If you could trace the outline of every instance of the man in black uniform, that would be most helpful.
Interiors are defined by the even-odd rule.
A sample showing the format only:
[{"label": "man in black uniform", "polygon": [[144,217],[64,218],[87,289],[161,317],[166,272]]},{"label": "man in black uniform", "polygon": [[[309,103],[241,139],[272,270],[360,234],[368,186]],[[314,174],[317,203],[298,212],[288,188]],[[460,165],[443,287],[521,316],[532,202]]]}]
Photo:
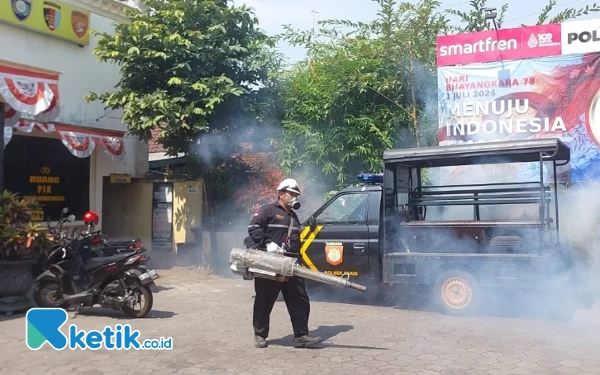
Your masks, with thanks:
[{"label": "man in black uniform", "polygon": [[[298,209],[300,205],[297,198],[301,193],[297,182],[293,179],[285,179],[278,187],[278,201],[272,204],[263,205],[253,216],[248,227],[250,245],[270,252],[299,257],[300,247],[300,223],[297,215],[293,210]],[[310,305],[303,278],[290,277],[288,281],[282,282],[254,277],[255,293],[256,293],[253,312],[253,323],[255,335],[255,347],[264,348],[268,346],[266,339],[269,333],[270,314],[280,291],[282,292],[292,324],[294,335],[293,343],[295,347],[309,347],[321,342],[321,338],[308,336],[308,322],[310,310]]]}]

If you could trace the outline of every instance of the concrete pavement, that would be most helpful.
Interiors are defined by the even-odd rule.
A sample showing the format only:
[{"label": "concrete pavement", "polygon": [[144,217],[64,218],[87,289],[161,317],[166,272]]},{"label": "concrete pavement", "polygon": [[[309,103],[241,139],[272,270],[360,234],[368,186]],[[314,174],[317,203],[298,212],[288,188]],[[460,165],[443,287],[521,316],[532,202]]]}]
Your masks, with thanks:
[{"label": "concrete pavement", "polygon": [[[173,374],[329,374],[335,373],[444,375],[565,374],[600,374],[600,308],[578,312],[572,321],[565,323],[541,320],[492,317],[454,318],[433,312],[399,309],[395,307],[313,301],[310,324],[314,334],[328,338],[322,349],[296,349],[292,347],[291,324],[283,302],[277,302],[272,315],[272,327],[268,349],[253,348],[251,320],[253,285],[240,279],[207,276],[185,269],[159,271],[162,277],[156,281],[162,290],[155,296],[154,309],[149,318],[136,320],[127,319],[122,313],[98,308],[84,310],[77,318],[68,322],[76,324],[79,329],[102,329],[108,325],[128,323],[140,331],[142,338],[173,337],[173,349],[169,351],[131,350],[70,350],[56,351],[46,346],[37,351],[28,350],[25,343],[25,319],[23,314],[10,317],[0,317],[0,344],[3,350],[0,366],[3,374],[20,375],[41,373],[46,374],[116,375]],[[338,293],[334,287],[329,293]]]}]

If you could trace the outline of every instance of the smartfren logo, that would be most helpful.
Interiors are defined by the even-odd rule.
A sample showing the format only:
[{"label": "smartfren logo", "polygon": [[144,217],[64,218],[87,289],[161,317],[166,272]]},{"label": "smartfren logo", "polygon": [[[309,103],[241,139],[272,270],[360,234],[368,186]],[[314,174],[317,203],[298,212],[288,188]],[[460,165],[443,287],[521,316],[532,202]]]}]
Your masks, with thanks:
[{"label": "smartfren logo", "polygon": [[38,350],[48,343],[54,350],[62,350],[68,347],[70,350],[87,349],[95,350],[103,348],[111,350],[171,350],[173,346],[173,341],[171,337],[165,338],[140,340],[140,331],[132,329],[129,324],[122,325],[118,324],[114,327],[106,326],[102,331],[94,330],[79,330],[74,323],[69,326],[66,335],[61,329],[68,319],[66,310],[58,308],[31,308],[26,315],[26,343],[28,348],[32,350]]},{"label": "smartfren logo", "polygon": [[500,40],[495,40],[491,37],[489,37],[484,40],[479,40],[473,43],[456,44],[440,47],[440,56],[449,56],[466,55],[499,51],[518,50],[518,43],[516,39]]}]

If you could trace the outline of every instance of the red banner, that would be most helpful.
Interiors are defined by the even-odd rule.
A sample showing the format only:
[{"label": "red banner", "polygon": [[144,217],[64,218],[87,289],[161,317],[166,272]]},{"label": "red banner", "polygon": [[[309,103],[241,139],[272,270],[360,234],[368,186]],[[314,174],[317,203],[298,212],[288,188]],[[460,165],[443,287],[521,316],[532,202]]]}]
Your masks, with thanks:
[{"label": "red banner", "polygon": [[528,27],[496,30],[455,35],[437,36],[437,60],[438,66],[444,66],[508,60],[522,59],[561,55],[561,24],[552,24]]}]

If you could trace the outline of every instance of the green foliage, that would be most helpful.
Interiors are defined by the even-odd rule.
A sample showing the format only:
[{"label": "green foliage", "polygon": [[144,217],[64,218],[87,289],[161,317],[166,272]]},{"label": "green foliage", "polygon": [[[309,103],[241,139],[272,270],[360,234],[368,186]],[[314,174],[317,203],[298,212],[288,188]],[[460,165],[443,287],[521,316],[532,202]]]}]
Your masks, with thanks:
[{"label": "green foliage", "polygon": [[[457,27],[453,27],[453,30],[459,33],[484,31],[485,30],[494,30],[494,23],[490,20],[486,20],[484,10],[490,8],[488,4],[488,0],[470,0],[470,10],[466,12],[453,9],[447,9],[446,12],[451,15],[456,16],[463,26]],[[551,18],[550,14],[557,5],[557,0],[549,0],[549,3],[543,8],[539,14],[536,25],[559,23],[595,12],[600,12],[600,6],[595,3],[578,9],[570,7],[564,9]],[[503,27],[506,20],[506,16],[508,9],[508,3],[504,3],[497,12],[497,16],[495,20],[496,26],[499,29]],[[568,4],[558,6],[563,7]],[[523,27],[528,25],[522,24]]]},{"label": "green foliage", "polygon": [[32,259],[39,255],[49,247],[52,242],[47,235],[47,229],[32,221],[32,213],[40,208],[38,203],[20,199],[17,194],[5,190],[0,197],[0,261],[10,261]]},{"label": "green foliage", "polygon": [[548,5],[546,5],[540,14],[538,18],[537,25],[546,24],[559,23],[585,15],[587,15],[593,12],[600,12],[600,5],[594,3],[578,9],[569,7],[563,10],[558,13],[553,17],[549,18],[549,14],[554,8],[557,4],[557,0],[550,0]]},{"label": "green foliage", "polygon": [[375,21],[368,23],[356,23],[348,21],[330,20],[319,22],[319,30],[297,31],[288,28],[280,37],[291,44],[306,47],[308,58],[282,75],[285,86],[286,111],[279,153],[284,172],[291,174],[295,169],[302,168],[314,171],[313,175],[333,179],[331,186],[342,185],[362,171],[379,172],[382,167],[381,157],[384,149],[414,145],[431,142],[428,132],[419,133],[428,116],[427,110],[435,109],[436,92],[435,67],[435,44],[437,34],[447,31],[447,20],[437,10],[441,3],[431,0],[423,0],[416,4],[406,3],[397,4],[392,0],[379,0],[380,11]]},{"label": "green foliage", "polygon": [[265,101],[265,94],[255,88],[263,84],[272,89],[268,81],[269,68],[278,61],[270,49],[272,42],[257,26],[258,22],[249,8],[228,6],[226,0],[146,0],[145,4],[149,11],[127,11],[132,22],[115,24],[115,34],[97,33],[101,37],[94,52],[102,62],[114,62],[120,67],[121,77],[114,92],[92,93],[85,98],[89,101],[99,100],[109,109],[123,109],[123,122],[127,124],[131,133],[146,141],[151,138],[151,129],[161,129],[158,142],[164,146],[170,155],[190,152],[189,144],[203,134],[230,130],[239,117],[254,116],[252,120],[260,121],[266,113],[272,112],[271,104]]},{"label": "green foliage", "polygon": [[[464,25],[457,27],[453,27],[453,30],[459,33],[476,32],[487,30],[493,30],[494,26],[493,22],[485,19],[485,15],[484,10],[490,8],[488,5],[487,0],[469,0],[470,9],[468,12],[460,11],[452,8],[445,10],[449,14],[458,17],[459,21]],[[495,22],[498,29],[500,29],[503,25],[508,8],[508,4],[504,3],[497,12],[497,16]]]}]

